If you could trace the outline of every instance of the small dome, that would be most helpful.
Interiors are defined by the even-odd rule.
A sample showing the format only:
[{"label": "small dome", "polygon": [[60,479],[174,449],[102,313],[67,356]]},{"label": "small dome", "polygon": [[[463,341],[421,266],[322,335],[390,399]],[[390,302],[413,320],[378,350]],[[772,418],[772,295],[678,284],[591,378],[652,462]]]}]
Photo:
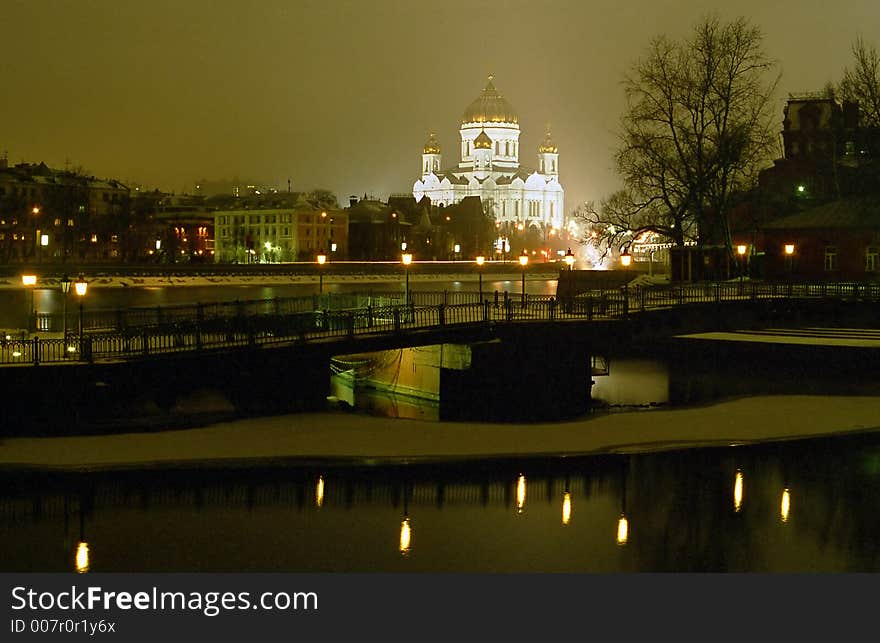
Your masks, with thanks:
[{"label": "small dome", "polygon": [[493,76],[490,75],[486,86],[480,95],[466,109],[461,119],[462,124],[475,122],[482,123],[505,123],[518,124],[518,118],[511,105],[496,89],[493,83]]},{"label": "small dome", "polygon": [[558,149],[555,143],[552,141],[551,134],[549,127],[548,128],[544,139],[538,148],[538,153],[558,153]]},{"label": "small dome", "polygon": [[440,154],[441,151],[439,142],[436,137],[434,133],[431,133],[428,140],[425,144],[423,150],[425,154]]},{"label": "small dome", "polygon": [[492,141],[483,129],[474,141],[474,149],[492,149]]}]

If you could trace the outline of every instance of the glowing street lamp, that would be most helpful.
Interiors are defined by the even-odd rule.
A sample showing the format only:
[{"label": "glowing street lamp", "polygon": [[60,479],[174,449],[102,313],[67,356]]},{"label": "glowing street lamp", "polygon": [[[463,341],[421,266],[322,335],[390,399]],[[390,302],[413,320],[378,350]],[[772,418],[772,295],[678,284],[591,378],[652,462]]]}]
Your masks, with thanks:
[{"label": "glowing street lamp", "polygon": [[88,289],[88,283],[82,274],[74,283],[75,292],[79,299],[79,335],[80,355],[82,355],[83,341],[83,301]]},{"label": "glowing street lamp", "polygon": [[575,262],[575,257],[572,252],[571,248],[568,249],[564,257],[564,261],[568,267],[569,271],[573,270],[573,265]]},{"label": "glowing street lamp", "polygon": [[484,264],[486,259],[484,255],[480,254],[475,257],[475,262],[478,268],[479,294],[479,300],[482,304],[483,299],[482,292],[482,271],[481,269]]},{"label": "glowing street lamp", "polygon": [[65,274],[60,281],[61,288],[63,295],[63,336],[65,348],[65,355],[66,357],[67,335],[67,304],[68,294],[70,290],[71,280],[67,274]]},{"label": "glowing street lamp", "polygon": [[792,270],[793,257],[795,250],[795,244],[784,244],[785,268],[786,272],[790,273]]},{"label": "glowing street lamp", "polygon": [[747,245],[739,244],[736,249],[738,254],[740,258],[740,284],[742,284],[743,277],[746,268],[745,263],[745,258],[747,250]]},{"label": "glowing street lamp", "polygon": [[323,272],[320,268],[327,262],[327,255],[321,250],[316,257],[317,264],[319,265],[318,274],[319,272],[319,294],[322,294],[323,290]]},{"label": "glowing street lamp", "polygon": [[629,268],[632,262],[632,256],[627,252],[625,252],[620,255],[620,259],[621,265],[625,268]]},{"label": "glowing street lamp", "polygon": [[525,249],[519,257],[519,262],[522,267],[522,293],[521,306],[524,308],[526,304],[525,277],[525,270],[527,265],[529,261],[529,257]]},{"label": "glowing street lamp", "polygon": [[405,271],[405,304],[408,308],[410,299],[409,290],[409,267],[412,263],[413,257],[412,253],[406,252],[404,247],[404,251],[401,256],[401,260]]},{"label": "glowing street lamp", "polygon": [[37,276],[32,274],[26,274],[21,276],[22,285],[30,290],[28,314],[28,326],[31,327],[31,320],[33,320],[34,328],[36,327],[36,313],[34,305],[34,290],[37,283]]}]

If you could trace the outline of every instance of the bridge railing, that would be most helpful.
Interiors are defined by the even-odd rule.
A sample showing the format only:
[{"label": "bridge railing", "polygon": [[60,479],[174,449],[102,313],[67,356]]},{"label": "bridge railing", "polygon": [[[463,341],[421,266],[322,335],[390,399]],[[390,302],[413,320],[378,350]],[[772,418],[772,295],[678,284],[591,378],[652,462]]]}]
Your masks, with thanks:
[{"label": "bridge railing", "polygon": [[[437,328],[453,325],[507,322],[611,319],[641,311],[687,304],[776,299],[827,299],[880,302],[880,283],[772,284],[746,281],[661,287],[631,287],[587,292],[572,298],[558,300],[553,296],[505,293],[500,301],[464,297],[458,303],[417,304],[415,296],[408,306],[371,296],[367,301],[387,304],[348,309],[314,308],[315,302],[297,298],[199,305],[193,318],[189,313],[194,307],[176,307],[158,323],[103,332],[69,333],[67,338],[14,338],[0,340],[0,365],[4,366],[101,360],[120,360],[177,352],[225,349],[299,341],[308,341]],[[423,300],[434,301],[438,295],[429,293]]]}]

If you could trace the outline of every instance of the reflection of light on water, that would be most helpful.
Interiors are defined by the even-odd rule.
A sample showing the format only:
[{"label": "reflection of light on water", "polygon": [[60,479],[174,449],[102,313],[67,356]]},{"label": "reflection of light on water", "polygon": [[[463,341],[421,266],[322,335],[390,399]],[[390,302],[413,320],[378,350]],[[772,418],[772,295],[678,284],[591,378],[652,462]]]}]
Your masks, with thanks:
[{"label": "reflection of light on water", "polygon": [[625,545],[628,540],[628,521],[624,514],[621,514],[618,523],[617,533],[617,537],[616,541],[618,545]]},{"label": "reflection of light on water", "polygon": [[316,486],[315,497],[315,503],[318,508],[322,507],[323,503],[324,495],[324,481],[322,476],[319,476]]},{"label": "reflection of light on water", "polygon": [[520,475],[517,482],[516,493],[516,504],[517,512],[521,513],[523,509],[526,497],[526,480],[524,475]]},{"label": "reflection of light on water", "polygon": [[402,555],[408,554],[411,548],[411,529],[408,517],[401,522],[400,533],[399,549]]},{"label": "reflection of light on water", "polygon": [[89,557],[89,545],[85,542],[80,542],[77,547],[75,559],[76,571],[79,573],[85,573],[89,571],[90,564]]},{"label": "reflection of light on water", "polygon": [[788,521],[790,510],[790,494],[789,489],[785,488],[782,494],[780,508],[780,513],[781,519],[783,523]]},{"label": "reflection of light on water", "polygon": [[736,474],[734,489],[734,503],[735,511],[739,512],[742,506],[743,492],[743,477],[742,473],[738,470]]},{"label": "reflection of light on water", "polygon": [[568,525],[570,521],[571,513],[571,500],[569,492],[565,492],[563,499],[562,516],[562,525]]}]

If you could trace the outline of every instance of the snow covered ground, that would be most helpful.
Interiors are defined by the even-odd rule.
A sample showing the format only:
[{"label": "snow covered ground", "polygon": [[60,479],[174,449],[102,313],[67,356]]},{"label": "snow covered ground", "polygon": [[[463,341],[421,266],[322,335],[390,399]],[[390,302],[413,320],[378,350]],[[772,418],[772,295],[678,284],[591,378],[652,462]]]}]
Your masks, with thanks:
[{"label": "snow covered ground", "polygon": [[13,438],[0,441],[0,466],[27,466],[53,468],[121,468],[172,465],[236,465],[291,458],[310,460],[355,460],[363,462],[463,459],[644,451],[707,446],[721,446],[880,430],[880,397],[769,396],[745,398],[697,408],[640,411],[602,415],[560,423],[526,424],[453,423],[367,417],[344,412],[312,413],[239,420],[196,429],[100,436],[49,438]]}]

